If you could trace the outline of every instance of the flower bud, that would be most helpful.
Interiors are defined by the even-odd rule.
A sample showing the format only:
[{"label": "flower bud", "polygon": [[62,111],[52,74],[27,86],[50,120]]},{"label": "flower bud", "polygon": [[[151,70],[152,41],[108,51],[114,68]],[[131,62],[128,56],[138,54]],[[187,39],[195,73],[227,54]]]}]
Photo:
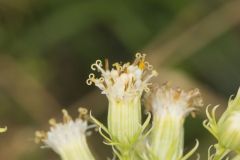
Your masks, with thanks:
[{"label": "flower bud", "polygon": [[80,108],[79,113],[80,111],[80,117],[75,120],[72,120],[71,116],[69,116],[67,111],[63,109],[63,123],[56,123],[56,119],[50,119],[49,122],[51,126],[50,131],[46,132],[42,131],[36,131],[35,135],[36,137],[35,139],[36,143],[42,142],[46,147],[50,147],[51,148],[58,154],[59,154],[62,160],[77,160],[81,159],[86,160],[93,160],[95,159],[92,154],[88,146],[86,138],[86,132],[89,127],[88,126],[87,121],[82,118],[86,116],[86,112],[83,112],[84,109]]},{"label": "flower bud", "polygon": [[218,125],[219,127],[219,144],[225,147],[226,148],[233,150],[239,153],[240,153],[240,117],[240,111],[238,112],[234,112],[230,114],[226,117],[225,121],[223,121]]},{"label": "flower bud", "polygon": [[240,153],[240,124],[239,126],[240,118],[240,88],[235,98],[229,100],[228,106],[224,113],[222,114],[220,118],[217,123],[215,116],[215,111],[217,107],[214,108],[211,114],[207,110],[206,112],[209,120],[205,120],[204,123],[205,128],[207,128],[215,137],[218,141],[218,144],[223,148],[234,151],[238,153]]},{"label": "flower bud", "polygon": [[219,120],[218,125],[218,137],[219,143],[223,146],[227,148],[235,151],[239,153],[240,153],[240,123],[239,125],[240,119],[240,88],[235,98],[229,100],[228,107]]}]

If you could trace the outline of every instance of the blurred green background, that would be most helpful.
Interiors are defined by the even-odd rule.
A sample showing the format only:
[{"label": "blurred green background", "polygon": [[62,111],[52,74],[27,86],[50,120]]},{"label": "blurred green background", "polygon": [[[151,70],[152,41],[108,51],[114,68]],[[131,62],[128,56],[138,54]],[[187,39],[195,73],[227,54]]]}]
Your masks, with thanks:
[{"label": "blurred green background", "polygon": [[[140,51],[148,54],[148,59],[154,66],[159,73],[159,77],[155,81],[162,83],[169,80],[173,85],[188,89],[195,87],[200,88],[206,104],[221,104],[220,114],[226,106],[227,100],[230,95],[236,93],[240,83],[239,65],[240,53],[240,0],[181,0],[148,0],[138,1],[84,0],[0,0],[0,120],[1,126],[8,125],[8,132],[0,135],[0,158],[6,160],[25,160],[60,159],[49,149],[41,149],[33,141],[35,129],[48,129],[47,120],[52,117],[60,117],[61,108],[67,108],[75,116],[79,106],[87,106],[97,118],[106,121],[107,102],[105,97],[101,95],[99,90],[92,86],[88,86],[84,83],[90,72],[90,65],[97,59],[109,58],[110,62],[132,60],[136,52]],[[194,145],[196,138],[200,140],[200,148],[201,158],[206,159],[207,147],[215,141],[202,126],[202,121],[205,117],[203,108],[195,119],[189,117],[186,122],[186,152]],[[102,147],[102,139],[94,133],[89,139],[90,145],[98,159],[105,159],[112,156],[110,149],[106,146]]]}]

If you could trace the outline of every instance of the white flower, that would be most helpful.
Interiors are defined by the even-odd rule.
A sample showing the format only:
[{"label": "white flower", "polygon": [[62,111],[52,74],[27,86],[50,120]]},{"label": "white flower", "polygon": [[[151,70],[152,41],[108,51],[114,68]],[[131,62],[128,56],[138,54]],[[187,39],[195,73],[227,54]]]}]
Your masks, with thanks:
[{"label": "white flower", "polygon": [[130,63],[126,63],[122,65],[118,63],[113,64],[113,67],[110,71],[108,61],[106,61],[105,68],[104,70],[103,66],[102,61],[98,60],[91,66],[92,70],[96,70],[100,72],[101,73],[101,77],[100,78],[96,78],[94,74],[90,74],[88,79],[86,84],[90,85],[93,83],[102,90],[102,93],[107,95],[107,97],[111,99],[111,98],[120,100],[141,96],[141,95],[144,90],[148,90],[148,86],[150,85],[149,81],[152,77],[157,75],[157,72],[154,70],[152,70],[152,66],[147,62],[145,60],[145,54],[141,54],[137,52],[135,61],[131,64]]},{"label": "white flower", "polygon": [[59,154],[63,160],[77,160],[81,159],[86,160],[94,160],[94,158],[88,147],[86,139],[86,132],[89,127],[88,126],[87,121],[83,119],[86,115],[86,113],[87,113],[85,109],[79,108],[80,113],[80,117],[75,120],[74,120],[69,116],[67,111],[63,109],[63,123],[56,123],[56,119],[50,119],[49,123],[50,123],[51,127],[49,132],[37,131],[36,134],[36,139],[35,139],[37,143],[42,142],[43,142],[46,147],[48,147],[52,148],[55,152]]},{"label": "white flower", "polygon": [[109,102],[108,115],[108,124],[107,131],[105,130],[111,138],[108,142],[117,146],[118,151],[120,151],[122,155],[126,156],[127,155],[132,154],[131,150],[133,146],[138,139],[144,129],[143,128],[141,114],[141,97],[143,92],[149,90],[150,80],[153,77],[157,75],[157,73],[149,63],[145,61],[145,54],[137,53],[134,61],[132,64],[128,63],[123,64],[117,63],[113,64],[113,68],[109,69],[109,65],[107,60],[106,62],[104,70],[103,67],[102,61],[98,60],[91,66],[92,70],[96,70],[100,72],[101,75],[100,78],[96,78],[94,74],[90,74],[87,83],[88,85],[95,84],[107,97]]},{"label": "white flower", "polygon": [[198,143],[196,145],[190,152],[183,157],[184,141],[184,130],[183,126],[185,118],[190,112],[194,111],[196,106],[202,106],[202,101],[199,90],[197,89],[186,92],[178,88],[172,88],[167,84],[166,84],[159,88],[154,88],[153,92],[147,95],[148,100],[147,101],[148,106],[151,110],[153,115],[153,125],[151,133],[149,136],[149,148],[152,154],[150,159],[163,160],[174,160],[184,158],[182,159],[187,159],[197,149]]},{"label": "white flower", "polygon": [[158,116],[164,116],[164,114],[170,115],[183,118],[193,111],[197,109],[195,108],[203,105],[202,103],[202,99],[200,93],[198,89],[196,89],[188,91],[181,90],[180,88],[172,88],[168,85],[170,84],[166,84],[159,88],[155,87],[153,91],[148,98],[150,98],[146,101],[150,104],[148,104],[151,108],[152,112]]}]

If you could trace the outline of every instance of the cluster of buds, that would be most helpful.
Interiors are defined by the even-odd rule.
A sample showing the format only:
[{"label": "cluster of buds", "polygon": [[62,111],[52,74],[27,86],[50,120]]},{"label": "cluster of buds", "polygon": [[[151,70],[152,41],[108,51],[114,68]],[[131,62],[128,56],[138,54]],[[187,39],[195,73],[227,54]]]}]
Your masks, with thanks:
[{"label": "cluster of buds", "polygon": [[90,150],[87,143],[86,135],[86,131],[92,127],[88,126],[87,119],[87,110],[84,108],[79,108],[79,116],[80,117],[75,120],[73,120],[66,110],[62,110],[63,114],[63,123],[57,123],[55,119],[50,119],[49,122],[51,126],[50,131],[46,132],[42,131],[36,131],[35,136],[35,142],[38,143],[42,142],[43,143],[45,147],[49,147],[53,149],[57,154],[59,154],[62,159],[63,160],[77,160],[81,159],[86,160],[93,160],[95,159]]}]

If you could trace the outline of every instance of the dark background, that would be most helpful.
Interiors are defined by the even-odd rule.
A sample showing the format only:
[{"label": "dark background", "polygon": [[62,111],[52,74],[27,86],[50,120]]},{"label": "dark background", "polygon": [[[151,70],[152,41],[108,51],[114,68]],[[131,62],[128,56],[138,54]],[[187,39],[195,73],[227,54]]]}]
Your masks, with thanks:
[{"label": "dark background", "polygon": [[[240,52],[240,0],[184,0],[180,1],[176,0],[145,0],[141,1],[133,0],[116,1],[106,0],[101,1],[95,0],[44,0],[40,1],[34,0],[0,0],[0,126],[8,126],[8,132],[0,135],[0,157],[4,160],[25,160],[60,159],[49,149],[42,150],[33,141],[35,129],[48,129],[47,120],[52,117],[60,117],[61,108],[67,108],[73,115],[77,116],[77,107],[82,106],[87,106],[97,118],[106,121],[107,101],[94,86],[87,86],[85,82],[90,72],[90,65],[97,59],[109,58],[110,63],[117,61],[132,61],[137,51],[147,53],[148,59],[154,66],[159,73],[157,81],[161,83],[169,81],[175,86],[179,86],[186,89],[196,87],[201,89],[206,104],[222,104],[219,113],[224,110],[229,96],[237,92],[240,82],[239,66]],[[186,152],[194,145],[196,138],[200,140],[200,151],[202,159],[206,159],[207,147],[215,141],[202,126],[202,122],[205,118],[204,107],[195,119],[189,117],[186,122]],[[98,159],[105,159],[112,156],[108,147],[101,147],[102,139],[94,133],[89,139],[91,148]]]}]

